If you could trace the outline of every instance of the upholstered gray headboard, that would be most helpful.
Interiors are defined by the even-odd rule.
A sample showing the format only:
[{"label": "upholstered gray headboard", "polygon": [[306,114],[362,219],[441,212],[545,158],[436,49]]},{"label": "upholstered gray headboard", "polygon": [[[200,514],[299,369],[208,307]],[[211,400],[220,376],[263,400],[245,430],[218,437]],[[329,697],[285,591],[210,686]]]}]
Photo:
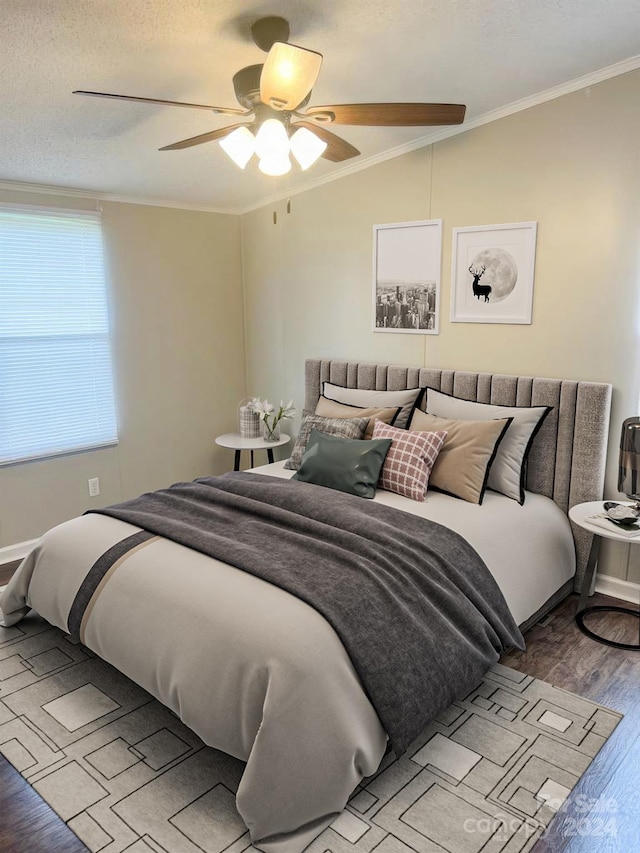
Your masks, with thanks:
[{"label": "upholstered gray headboard", "polygon": [[[305,364],[306,409],[314,410],[320,395],[323,380],[350,387],[383,390],[399,390],[418,387],[430,387],[464,399],[501,405],[520,406],[545,405],[553,407],[535,438],[528,459],[526,485],[527,490],[549,496],[566,514],[571,506],[586,501],[602,499],[603,490],[612,387],[604,383],[552,379],[339,361],[308,359]],[[572,525],[576,544],[577,564],[576,585],[580,583],[585,570],[592,536],[584,530]]]}]

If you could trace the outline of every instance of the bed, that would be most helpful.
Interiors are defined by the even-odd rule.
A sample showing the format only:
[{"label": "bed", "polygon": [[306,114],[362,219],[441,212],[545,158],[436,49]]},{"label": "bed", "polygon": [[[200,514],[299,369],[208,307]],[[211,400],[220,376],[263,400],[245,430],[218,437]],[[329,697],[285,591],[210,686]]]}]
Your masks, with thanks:
[{"label": "bed", "polygon": [[[110,560],[76,618],[77,633],[83,643],[163,702],[209,744],[247,762],[236,796],[237,806],[255,844],[268,853],[298,853],[341,811],[360,779],[375,772],[388,746],[388,734],[339,635],[319,612],[303,600],[262,579],[198,551],[114,517],[92,514],[73,519],[47,532],[16,573],[0,603],[6,626],[17,622],[32,608],[51,623],[66,631],[89,571],[110,554]],[[553,407],[536,436],[529,455],[524,505],[488,491],[481,507],[431,491],[423,504],[379,489],[373,502],[382,518],[389,506],[407,527],[434,522],[451,530],[485,561],[517,624],[525,629],[581,581],[590,544],[587,532],[572,530],[566,514],[572,504],[601,497],[611,390],[609,385],[331,361],[307,360],[305,409],[315,409],[324,380],[354,388],[390,390],[429,386],[461,398],[506,405]],[[292,475],[280,462],[257,469],[242,480],[273,490]],[[117,550],[128,540],[127,552]]]}]

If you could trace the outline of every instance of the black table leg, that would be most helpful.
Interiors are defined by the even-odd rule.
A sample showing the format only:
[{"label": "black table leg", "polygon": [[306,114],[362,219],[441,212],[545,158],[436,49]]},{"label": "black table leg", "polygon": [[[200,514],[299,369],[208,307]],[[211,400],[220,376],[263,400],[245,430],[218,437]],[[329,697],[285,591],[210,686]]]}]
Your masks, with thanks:
[{"label": "black table leg", "polygon": [[586,569],[581,588],[579,601],[577,611],[581,611],[586,607],[596,568],[599,556],[599,552],[601,543],[601,537],[594,534]]},{"label": "black table leg", "polygon": [[274,461],[273,449],[271,448],[267,448],[267,452],[268,460],[269,463],[273,463]]},{"label": "black table leg", "polygon": [[[586,606],[598,560],[601,541],[601,536],[594,535],[586,569],[581,588],[579,601],[575,618],[576,623],[581,632],[595,641],[617,648],[627,650],[640,650],[640,644],[626,644],[607,639],[596,634],[584,625],[584,619],[588,614],[598,612],[616,612],[634,616],[640,618],[640,612],[629,608],[614,606]],[[639,626],[639,642],[640,640],[640,624]]]},{"label": "black table leg", "polygon": [[234,465],[234,471],[238,471],[240,470],[240,466],[241,450],[237,449],[235,450]]},{"label": "black table leg", "polygon": [[255,467],[254,466],[254,451],[252,450],[251,449],[250,454],[251,468]]}]

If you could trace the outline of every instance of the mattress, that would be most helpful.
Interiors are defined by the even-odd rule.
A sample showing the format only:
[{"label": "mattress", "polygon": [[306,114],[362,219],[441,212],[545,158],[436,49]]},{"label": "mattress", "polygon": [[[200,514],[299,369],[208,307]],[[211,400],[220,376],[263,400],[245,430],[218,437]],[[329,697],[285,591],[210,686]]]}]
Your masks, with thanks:
[{"label": "mattress", "polygon": [[[378,490],[373,500],[434,521],[452,529],[464,537],[480,555],[496,580],[517,623],[521,626],[542,607],[575,574],[575,546],[568,518],[550,498],[527,491],[524,505],[488,489],[480,506],[430,489],[424,502],[417,502],[387,491]],[[284,461],[250,469],[274,476],[290,478],[295,472],[284,468]]]}]

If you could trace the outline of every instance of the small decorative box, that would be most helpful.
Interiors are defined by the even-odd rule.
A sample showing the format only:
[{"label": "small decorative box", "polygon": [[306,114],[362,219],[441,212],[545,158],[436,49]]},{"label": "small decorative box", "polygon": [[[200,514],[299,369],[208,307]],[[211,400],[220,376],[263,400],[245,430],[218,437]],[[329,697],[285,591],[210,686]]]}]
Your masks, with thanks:
[{"label": "small decorative box", "polygon": [[248,398],[241,402],[238,408],[238,423],[240,436],[243,438],[258,438],[262,435],[259,415],[253,409],[251,405],[251,400]]}]

